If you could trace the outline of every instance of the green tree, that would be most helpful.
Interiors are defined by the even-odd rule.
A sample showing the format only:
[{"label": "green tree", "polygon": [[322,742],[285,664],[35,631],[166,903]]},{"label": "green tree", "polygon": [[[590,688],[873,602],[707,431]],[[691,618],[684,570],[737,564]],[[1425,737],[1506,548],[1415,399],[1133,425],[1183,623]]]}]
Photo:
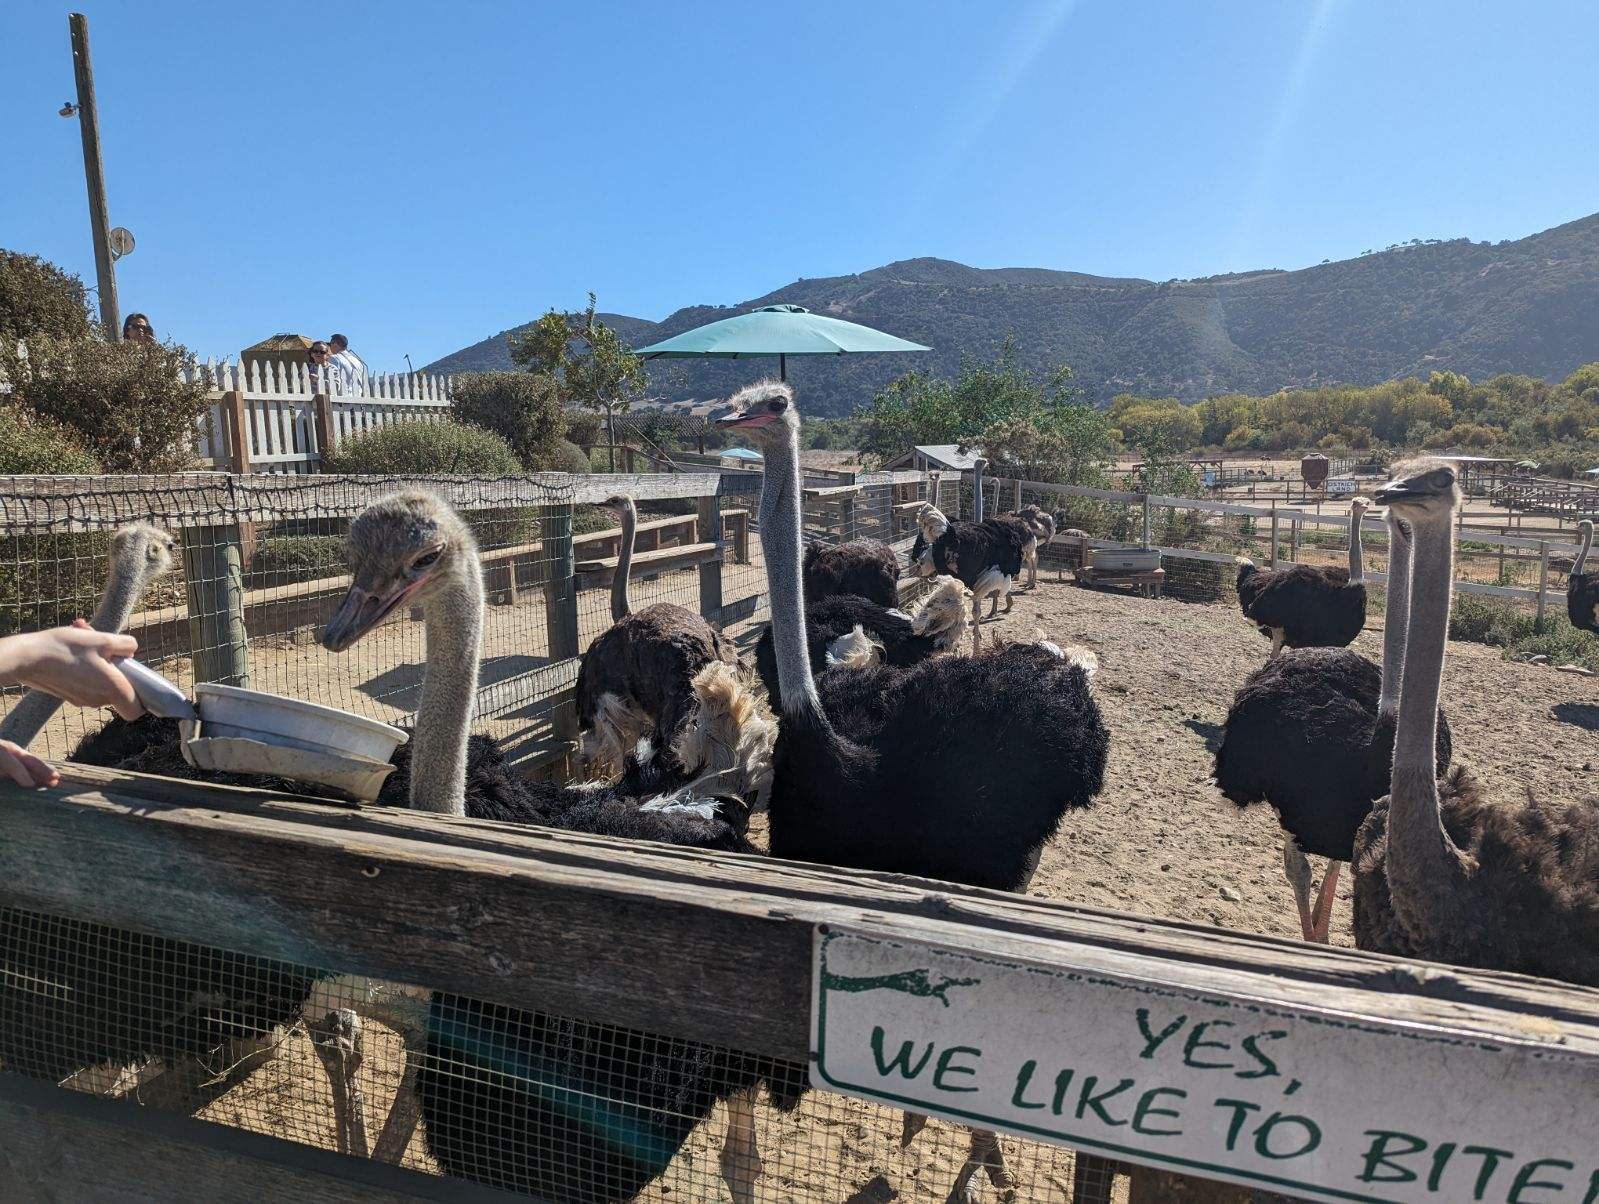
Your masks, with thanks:
[{"label": "green tree", "polygon": [[991,363],[965,356],[955,382],[913,370],[882,389],[861,413],[861,450],[886,458],[901,454],[918,444],[954,443],[962,445],[977,443],[990,428],[1009,419],[1028,419],[1047,427],[1054,411],[1078,402],[1078,392],[1071,384],[1071,367],[1060,364],[1041,382],[1021,367],[1014,339],[1006,336]]},{"label": "green tree", "polygon": [[610,471],[615,472],[614,415],[627,412],[632,402],[643,390],[648,380],[642,361],[628,348],[617,333],[596,318],[596,296],[590,292],[587,307],[583,314],[561,314],[551,309],[526,331],[512,339],[510,351],[514,363],[559,381],[566,402],[605,413]]},{"label": "green tree", "polygon": [[91,331],[85,287],[78,277],[37,256],[0,249],[0,342],[12,343],[41,334],[64,338],[87,338]]},{"label": "green tree", "polygon": [[524,466],[533,470],[552,468],[567,428],[560,387],[551,376],[534,372],[461,373],[454,378],[452,410],[458,420],[498,434],[508,443]]}]

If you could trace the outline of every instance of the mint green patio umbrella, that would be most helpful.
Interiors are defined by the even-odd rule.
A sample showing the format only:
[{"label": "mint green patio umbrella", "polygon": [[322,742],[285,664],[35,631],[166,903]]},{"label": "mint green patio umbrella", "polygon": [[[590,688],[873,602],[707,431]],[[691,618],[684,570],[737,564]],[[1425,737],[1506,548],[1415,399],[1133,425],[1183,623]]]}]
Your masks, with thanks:
[{"label": "mint green patio umbrella", "polygon": [[816,314],[796,304],[776,304],[704,325],[635,352],[642,358],[736,358],[762,356],[778,356],[781,379],[786,380],[786,358],[791,355],[834,355],[866,353],[926,351],[930,348],[851,322]]}]

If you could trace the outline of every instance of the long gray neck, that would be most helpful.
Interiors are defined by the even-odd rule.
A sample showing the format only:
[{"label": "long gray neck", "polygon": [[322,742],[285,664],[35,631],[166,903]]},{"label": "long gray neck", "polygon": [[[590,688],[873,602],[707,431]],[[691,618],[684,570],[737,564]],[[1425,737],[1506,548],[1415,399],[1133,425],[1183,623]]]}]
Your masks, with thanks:
[{"label": "long gray neck", "polygon": [[1396,517],[1391,512],[1388,518],[1389,538],[1385,620],[1379,701],[1379,714],[1389,716],[1396,716],[1405,660],[1405,644],[1410,611],[1411,573],[1411,541]]},{"label": "long gray neck", "polygon": [[1364,583],[1364,568],[1362,534],[1364,512],[1359,508],[1351,507],[1351,525],[1349,541],[1349,579],[1352,584]]},{"label": "long gray neck", "polygon": [[1459,901],[1454,889],[1465,881],[1461,857],[1442,826],[1435,770],[1437,715],[1446,647],[1454,552],[1450,512],[1415,523],[1410,615],[1395,739],[1388,827],[1388,877],[1395,908],[1428,927],[1457,923],[1452,914]]},{"label": "long gray neck", "polygon": [[[92,628],[104,632],[121,632],[144,595],[152,576],[142,545],[136,545],[133,553],[126,557],[112,559],[102,597],[90,621]],[[63,704],[60,699],[41,690],[29,690],[0,723],[0,738],[12,741],[26,749]]]},{"label": "long gray neck", "polygon": [[1578,525],[1581,536],[1581,544],[1578,557],[1570,572],[1571,577],[1582,574],[1585,570],[1585,565],[1590,552],[1594,536],[1594,523],[1590,520],[1585,519]]},{"label": "long gray neck", "polygon": [[801,489],[796,435],[791,435],[767,449],[759,514],[761,540],[766,563],[773,636],[784,714],[812,717],[825,724],[811,671],[806,639],[801,584]]},{"label": "long gray neck", "polygon": [[475,550],[468,549],[455,573],[432,592],[425,601],[426,666],[413,737],[411,764],[410,801],[412,809],[464,816],[468,742],[476,698],[484,597],[480,562]]},{"label": "long gray neck", "polygon": [[613,576],[611,596],[611,615],[613,623],[617,622],[631,614],[629,591],[631,565],[635,549],[637,514],[633,500],[629,497],[622,508],[621,519],[621,532],[618,563]]}]

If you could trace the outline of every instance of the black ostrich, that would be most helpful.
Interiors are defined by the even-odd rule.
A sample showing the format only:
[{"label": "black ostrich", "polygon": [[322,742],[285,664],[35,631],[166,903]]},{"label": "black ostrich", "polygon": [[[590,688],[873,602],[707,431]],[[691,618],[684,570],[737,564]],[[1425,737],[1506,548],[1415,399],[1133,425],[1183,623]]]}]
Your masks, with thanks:
[{"label": "black ostrich", "polygon": [[1003,594],[1007,613],[1012,609],[1011,590],[1029,556],[1036,553],[1036,537],[1025,521],[1010,516],[976,522],[952,522],[935,506],[927,504],[918,513],[919,532],[911,551],[911,570],[924,578],[938,574],[956,577],[972,590],[973,653],[979,651],[980,639],[978,628],[983,598],[991,598],[990,617],[997,613],[999,598]]},{"label": "black ostrich", "polygon": [[1599,809],[1591,799],[1555,799],[1517,790],[1508,797],[1490,799],[1467,770],[1457,766],[1440,781],[1432,755],[1453,585],[1454,519],[1460,500],[1455,467],[1443,459],[1424,457],[1399,465],[1376,496],[1413,527],[1412,592],[1389,795],[1378,802],[1357,836],[1355,862],[1355,936],[1360,948],[1410,957],[1599,985]]},{"label": "black ostrich", "polygon": [[837,544],[814,541],[806,546],[803,567],[803,588],[807,604],[814,604],[826,598],[837,596],[853,596],[867,599],[884,608],[898,607],[899,562],[892,548],[878,540],[861,538]]},{"label": "black ostrich", "polygon": [[[1349,649],[1307,648],[1282,653],[1251,674],[1233,700],[1215,758],[1215,782],[1223,795],[1240,806],[1264,801],[1272,806],[1285,833],[1283,856],[1285,874],[1293,890],[1303,934],[1306,940],[1328,941],[1339,867],[1353,858],[1355,835],[1377,798],[1385,793],[1393,751],[1394,723],[1403,664],[1403,634],[1408,608],[1408,538],[1398,520],[1390,516],[1389,574],[1382,668]],[[1439,714],[1437,769],[1442,774],[1452,757],[1448,720]],[[1328,858],[1329,864],[1314,906],[1310,903],[1312,872],[1306,854]]]},{"label": "black ostrich", "polygon": [[676,604],[659,603],[633,613],[628,596],[637,520],[633,498],[621,494],[609,501],[621,510],[622,531],[618,565],[613,575],[611,600],[612,626],[595,639],[583,656],[576,685],[576,706],[587,760],[611,774],[619,771],[628,752],[646,735],[667,756],[688,718],[693,695],[690,684],[697,673],[715,660],[736,667],[739,663],[736,649],[726,637],[699,614]]},{"label": "black ostrich", "polygon": [[[888,665],[904,667],[954,649],[963,630],[967,604],[971,595],[958,580],[936,577],[933,591],[923,598],[909,617],[899,610],[885,608],[863,598],[840,595],[809,604],[806,610],[807,640],[813,673],[820,675],[834,662],[839,642],[859,627],[867,638],[882,648],[882,658]],[[781,707],[781,691],[772,632],[769,624],[756,644],[755,667],[774,710]]]},{"label": "black ostrich", "polygon": [[1584,518],[1579,524],[1581,543],[1579,554],[1568,575],[1567,588],[1568,618],[1574,627],[1599,634],[1599,572],[1586,572],[1585,567],[1594,537],[1594,522]]},{"label": "black ostrich", "polygon": [[[423,609],[427,648],[425,679],[409,756],[388,785],[384,801],[405,801],[416,809],[713,849],[748,851],[744,797],[761,790],[755,779],[770,773],[771,722],[761,718],[738,674],[718,660],[704,666],[689,685],[693,697],[673,757],[656,755],[647,742],[625,759],[622,778],[573,788],[512,777],[494,741],[469,734],[479,664],[483,598],[481,565],[470,530],[446,503],[426,492],[411,491],[374,503],[352,523],[349,538],[354,584],[321,637],[330,650],[347,649],[403,600],[414,599]],[[719,1048],[434,993],[416,1088],[429,1153],[451,1174],[551,1201],[591,1204],[629,1199],[661,1173],[718,1100],[728,1101],[730,1124],[721,1164],[735,1202],[749,1202],[760,1167],[755,1144],[753,1093],[763,1080],[780,1108],[797,1104],[804,1067],[735,1055]],[[692,781],[680,767],[699,767]]]},{"label": "black ostrich", "polygon": [[1250,559],[1239,557],[1236,586],[1242,613],[1272,640],[1271,656],[1276,657],[1284,647],[1346,647],[1362,632],[1366,618],[1366,597],[1361,539],[1361,521],[1370,501],[1358,496],[1351,503],[1349,565],[1347,569],[1294,565],[1281,569],[1260,569]]},{"label": "black ostrich", "polygon": [[[759,510],[783,706],[769,814],[772,855],[867,870],[908,873],[1012,891],[1027,886],[1042,850],[1068,810],[1089,806],[1102,788],[1109,738],[1083,666],[1039,645],[1012,645],[976,658],[939,657],[907,667],[834,668],[817,681],[811,672],[800,586],[801,522],[798,453],[799,420],[788,386],[768,381],[740,391],[722,425],[744,429],[765,445],[766,464]],[[974,1132],[972,1151],[956,1185],[956,1199],[980,1166],[1007,1195],[1014,1191],[994,1134]]]}]

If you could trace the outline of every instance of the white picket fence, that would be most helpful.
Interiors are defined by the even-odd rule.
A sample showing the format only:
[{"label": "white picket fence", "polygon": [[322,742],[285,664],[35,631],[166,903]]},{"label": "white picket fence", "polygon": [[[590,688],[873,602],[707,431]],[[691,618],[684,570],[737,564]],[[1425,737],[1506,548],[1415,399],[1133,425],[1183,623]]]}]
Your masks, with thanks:
[{"label": "white picket fence", "polygon": [[[307,365],[252,362],[246,365],[208,360],[189,369],[191,376],[210,385],[210,401],[196,434],[196,456],[216,468],[275,473],[310,473],[322,470],[325,437],[336,447],[346,438],[374,428],[400,422],[439,420],[447,415],[451,402],[451,378],[428,373],[368,374],[357,392],[344,392],[333,379],[318,390]],[[244,455],[239,457],[232,433],[236,425],[242,426]]]}]

